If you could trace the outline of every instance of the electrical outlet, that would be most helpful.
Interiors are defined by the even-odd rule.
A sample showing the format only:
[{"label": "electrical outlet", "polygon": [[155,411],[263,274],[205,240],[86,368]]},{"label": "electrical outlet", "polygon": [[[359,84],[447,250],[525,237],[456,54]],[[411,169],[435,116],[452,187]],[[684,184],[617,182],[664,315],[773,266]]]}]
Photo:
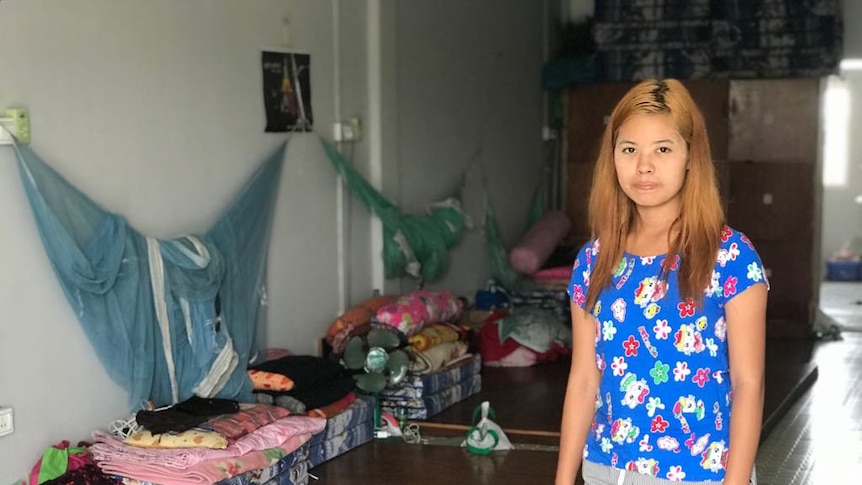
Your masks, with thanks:
[{"label": "electrical outlet", "polygon": [[333,137],[336,142],[356,142],[361,140],[361,121],[359,117],[355,116],[347,120],[335,122],[333,128]]},{"label": "electrical outlet", "polygon": [[13,433],[14,431],[13,411],[12,408],[0,407],[0,436],[5,436]]},{"label": "electrical outlet", "polygon": [[27,109],[15,108],[11,108],[0,114],[0,145],[5,145],[12,144],[12,134],[16,138],[18,142],[26,144],[30,142],[31,136],[29,115]]},{"label": "electrical outlet", "polygon": [[358,116],[354,116],[349,118],[345,125],[348,129],[350,137],[346,137],[348,140],[357,142],[361,140],[362,136],[362,132],[361,121]]}]

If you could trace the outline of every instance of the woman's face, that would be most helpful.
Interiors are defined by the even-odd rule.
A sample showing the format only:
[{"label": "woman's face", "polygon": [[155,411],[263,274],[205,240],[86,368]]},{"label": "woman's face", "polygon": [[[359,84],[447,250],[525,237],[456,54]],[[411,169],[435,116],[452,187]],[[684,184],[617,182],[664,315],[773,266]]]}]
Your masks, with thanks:
[{"label": "woman's face", "polygon": [[670,114],[637,114],[630,117],[620,126],[614,150],[614,161],[618,182],[624,192],[636,205],[639,211],[646,209],[663,209],[679,211],[680,193],[685,178],[688,161],[688,152],[686,143],[679,133]]}]

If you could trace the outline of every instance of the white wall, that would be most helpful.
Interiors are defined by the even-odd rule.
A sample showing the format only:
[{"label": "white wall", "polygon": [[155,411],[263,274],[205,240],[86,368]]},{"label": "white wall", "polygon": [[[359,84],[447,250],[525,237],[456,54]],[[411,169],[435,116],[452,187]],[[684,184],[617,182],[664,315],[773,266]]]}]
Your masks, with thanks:
[{"label": "white wall", "polygon": [[[286,137],[264,133],[259,50],[283,41],[282,17],[289,16],[294,47],[312,53],[312,93],[316,127],[326,135],[337,116],[360,115],[365,123],[366,138],[351,151],[356,166],[406,209],[415,210],[446,192],[477,149],[489,170],[490,193],[509,243],[522,227],[540,153],[541,101],[539,75],[543,2],[443,1],[431,6],[416,2],[287,0],[152,0],[145,2],[109,0],[8,0],[0,3],[0,108],[22,105],[31,111],[34,149],[62,174],[107,209],[123,214],[135,228],[149,235],[168,237],[206,230],[257,166]],[[0,485],[24,476],[44,448],[65,438],[76,442],[128,413],[124,392],[107,378],[56,283],[40,243],[9,147],[0,147],[0,289],[5,321],[0,327],[0,405],[15,407],[15,433],[0,439]],[[399,288],[400,282],[379,282],[379,231],[366,211],[346,194],[339,200],[338,180],[313,135],[293,137],[283,171],[268,264],[269,324],[263,331],[267,344],[286,346],[299,353],[315,353],[316,342],[339,309],[339,297],[351,304],[383,284]],[[450,275],[437,285],[470,292],[487,277],[478,231],[456,248]],[[339,223],[340,203],[348,215]]]},{"label": "white wall", "polygon": [[[525,230],[528,207],[543,167],[541,133],[542,120],[541,55],[543,17],[537,3],[515,0],[497,1],[494,8],[489,8],[487,2],[444,1],[416,2],[398,11],[398,95],[400,110],[399,128],[401,177],[399,197],[407,210],[422,211],[429,201],[442,200],[460,187],[465,173],[469,176],[464,199],[466,210],[476,224],[477,230],[468,233],[451,254],[449,271],[445,278],[429,286],[449,288],[466,293],[484,284],[489,270],[484,251],[484,236],[480,230],[484,212],[480,174],[484,172],[490,200],[499,218],[501,234],[507,247],[511,247]],[[405,281],[405,290],[413,282]]]}]

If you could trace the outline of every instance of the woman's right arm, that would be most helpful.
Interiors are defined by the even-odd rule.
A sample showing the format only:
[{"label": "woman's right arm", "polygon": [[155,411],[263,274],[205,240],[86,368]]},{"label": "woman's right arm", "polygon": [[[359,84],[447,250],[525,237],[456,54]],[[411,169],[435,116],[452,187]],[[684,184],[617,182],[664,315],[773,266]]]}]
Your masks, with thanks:
[{"label": "woman's right arm", "polygon": [[559,455],[556,476],[556,485],[570,485],[574,483],[582,459],[583,449],[595,412],[595,397],[599,386],[601,374],[596,366],[595,353],[595,345],[596,329],[594,317],[575,304],[571,302],[572,324],[572,362],[564,401]]}]

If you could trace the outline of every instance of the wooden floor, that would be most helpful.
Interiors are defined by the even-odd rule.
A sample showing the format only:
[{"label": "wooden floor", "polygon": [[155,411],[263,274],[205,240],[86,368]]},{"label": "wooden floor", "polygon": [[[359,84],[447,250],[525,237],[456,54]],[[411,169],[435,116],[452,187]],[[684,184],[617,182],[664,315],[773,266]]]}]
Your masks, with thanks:
[{"label": "wooden floor", "polygon": [[[569,362],[559,362],[526,368],[482,368],[483,392],[445,410],[425,423],[420,423],[422,435],[430,444],[406,444],[399,440],[378,440],[360,447],[315,468],[310,472],[320,479],[319,483],[394,484],[435,484],[440,483],[479,484],[499,484],[552,483],[556,466],[558,434]],[[767,350],[767,382],[764,431],[776,429],[779,414],[788,412],[794,398],[798,398],[814,381],[818,370],[811,362],[813,344],[809,341],[770,341]],[[485,456],[473,455],[458,445],[471,421],[473,411],[483,400],[489,400],[496,413],[496,420],[505,430],[516,449]]]},{"label": "wooden floor", "polygon": [[817,345],[813,359],[818,364],[819,376],[815,384],[797,400],[762,443],[757,460],[759,485],[806,485],[862,483],[862,332],[844,332],[840,341],[823,342]]}]

